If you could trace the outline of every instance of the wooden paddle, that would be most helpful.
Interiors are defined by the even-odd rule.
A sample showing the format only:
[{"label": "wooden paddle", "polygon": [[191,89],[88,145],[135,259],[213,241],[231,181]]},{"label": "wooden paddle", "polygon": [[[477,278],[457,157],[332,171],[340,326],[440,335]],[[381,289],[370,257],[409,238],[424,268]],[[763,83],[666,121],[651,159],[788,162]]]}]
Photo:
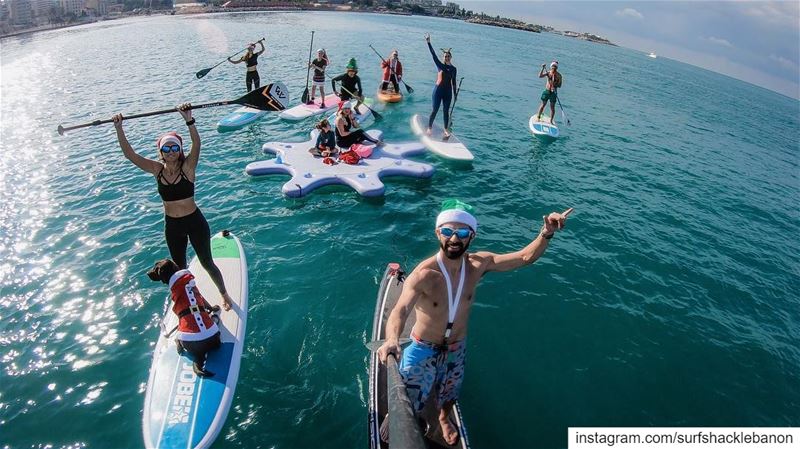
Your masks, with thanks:
[{"label": "wooden paddle", "polygon": [[308,60],[307,73],[307,78],[305,88],[303,93],[301,97],[301,101],[304,105],[308,102],[309,96],[309,78],[311,69],[310,65],[312,50],[313,52],[314,30],[311,33],[311,42],[309,50]]},{"label": "wooden paddle", "polygon": [[[212,69],[227,61],[232,57],[235,56],[243,51],[247,50],[248,46],[243,49],[238,51],[230,56],[224,60],[209,68],[204,69],[197,72],[196,75],[196,79],[200,79],[207,75]],[[263,38],[256,42],[261,42],[265,40],[265,38]]]},{"label": "wooden paddle", "polygon": [[[414,89],[409,85],[401,78],[400,81],[405,87],[408,93],[410,94],[414,92]],[[378,51],[370,44],[369,47],[378,55],[381,60],[385,63],[386,61]],[[393,69],[391,69],[391,64],[389,67],[392,72],[397,78],[397,75]]]},{"label": "wooden paddle", "polygon": [[[287,87],[281,82],[275,82],[261,88],[256,89],[237,99],[192,105],[190,109],[199,109],[236,104],[262,110],[273,111],[280,111],[285,109],[289,97]],[[68,126],[58,125],[58,133],[61,135],[68,131],[80,128],[95,126],[108,123],[112,123],[114,119],[108,119],[104,120],[96,120],[91,122],[78,125]],[[161,110],[122,117],[125,120],[177,112],[177,108]]]}]

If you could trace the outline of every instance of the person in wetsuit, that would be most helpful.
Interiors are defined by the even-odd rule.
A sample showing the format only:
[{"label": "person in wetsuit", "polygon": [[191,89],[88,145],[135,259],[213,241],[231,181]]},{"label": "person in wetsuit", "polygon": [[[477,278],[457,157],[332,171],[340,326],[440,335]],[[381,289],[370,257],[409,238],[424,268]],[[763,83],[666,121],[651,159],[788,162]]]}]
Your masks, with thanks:
[{"label": "person in wetsuit", "polygon": [[158,192],[162,200],[165,214],[165,237],[171,258],[180,269],[188,268],[186,251],[190,241],[203,268],[207,271],[223,299],[223,306],[226,311],[230,309],[232,302],[227,292],[221,272],[214,262],[211,251],[211,236],[209,224],[195,202],[194,197],[196,170],[200,155],[201,141],[189,103],[184,103],[177,108],[188,127],[192,143],[191,151],[188,155],[184,154],[182,137],[174,132],[164,133],[157,140],[159,160],[147,158],[137,154],[128,141],[122,126],[124,118],[122,114],[115,114],[112,119],[114,123],[119,144],[125,157],[142,170],[153,175],[156,179]]},{"label": "person in wetsuit", "polygon": [[[362,105],[363,97],[363,91],[360,78],[357,74],[358,70],[357,64],[355,58],[351,58],[346,67],[346,73],[331,79],[331,83],[334,93],[336,93],[343,102],[355,98],[357,102],[354,108],[359,115],[361,113],[357,106]],[[342,89],[337,94],[336,85],[337,81],[341,82]]]},{"label": "person in wetsuit", "polygon": [[443,137],[446,138],[450,137],[450,106],[452,99],[456,92],[457,88],[456,82],[457,70],[451,63],[452,58],[451,49],[442,49],[444,62],[439,60],[430,42],[430,34],[426,34],[425,37],[428,47],[438,71],[436,83],[432,95],[432,111],[429,118],[427,133],[430,136],[432,126],[441,105],[443,105],[444,131]]},{"label": "person in wetsuit", "polygon": [[246,82],[247,91],[249,92],[254,89],[258,89],[260,86],[260,78],[257,70],[258,58],[265,50],[262,39],[257,42],[261,48],[259,51],[255,52],[256,43],[249,44],[246,52],[240,59],[236,60],[228,59],[228,61],[234,64],[245,62],[247,67]]}]

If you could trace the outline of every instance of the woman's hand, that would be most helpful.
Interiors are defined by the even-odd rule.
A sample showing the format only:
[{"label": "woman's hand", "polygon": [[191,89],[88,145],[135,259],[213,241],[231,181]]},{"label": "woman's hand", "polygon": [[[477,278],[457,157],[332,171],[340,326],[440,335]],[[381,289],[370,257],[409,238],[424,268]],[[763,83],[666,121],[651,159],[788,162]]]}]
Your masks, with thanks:
[{"label": "woman's hand", "polygon": [[192,115],[191,104],[189,103],[184,103],[178,106],[177,107],[178,111],[184,119],[187,122],[191,120],[192,119]]},{"label": "woman's hand", "polygon": [[430,43],[430,34],[428,33],[425,34],[425,39],[427,43]]},{"label": "woman's hand", "polygon": [[112,118],[115,128],[122,131],[122,127],[123,115],[120,113],[116,114],[112,117]]}]

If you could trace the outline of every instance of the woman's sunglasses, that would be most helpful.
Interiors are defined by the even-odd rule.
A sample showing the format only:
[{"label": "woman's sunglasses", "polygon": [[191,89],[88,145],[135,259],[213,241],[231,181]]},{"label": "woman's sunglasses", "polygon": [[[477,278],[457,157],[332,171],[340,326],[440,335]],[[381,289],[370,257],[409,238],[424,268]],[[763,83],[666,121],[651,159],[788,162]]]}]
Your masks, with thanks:
[{"label": "woman's sunglasses", "polygon": [[175,153],[180,152],[181,148],[179,144],[174,144],[172,145],[165,145],[161,147],[160,151],[164,153],[177,152]]}]

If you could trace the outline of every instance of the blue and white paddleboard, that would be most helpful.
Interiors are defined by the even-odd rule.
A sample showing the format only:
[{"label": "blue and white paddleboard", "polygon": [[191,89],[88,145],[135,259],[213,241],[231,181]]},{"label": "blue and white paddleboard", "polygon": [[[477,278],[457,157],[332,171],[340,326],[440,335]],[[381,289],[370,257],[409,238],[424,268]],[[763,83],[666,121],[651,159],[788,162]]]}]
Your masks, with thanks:
[{"label": "blue and white paddleboard", "polygon": [[[223,274],[226,287],[234,303],[230,311],[220,310],[218,327],[220,327],[222,347],[208,354],[206,369],[214,373],[214,377],[200,378],[193,373],[191,358],[187,354],[177,355],[175,339],[177,331],[169,338],[164,334],[177,325],[178,319],[169,302],[163,328],[155,349],[146,392],[143,419],[143,433],[146,449],[197,449],[209,447],[221,431],[232,402],[239,373],[246,326],[248,303],[248,278],[246,257],[240,242],[232,233],[217,233],[211,241],[213,259]],[[208,274],[195,256],[188,269],[194,274],[197,287],[209,304],[222,306],[222,299]]]},{"label": "blue and white paddleboard", "polygon": [[550,123],[550,117],[542,113],[541,119],[537,120],[537,115],[530,116],[529,125],[530,130],[535,136],[554,139],[559,138],[559,130],[557,126]]},{"label": "blue and white paddleboard", "polygon": [[217,127],[218,131],[221,132],[232,131],[237,130],[259,119],[268,113],[269,111],[246,107],[241,107],[218,122]]}]

